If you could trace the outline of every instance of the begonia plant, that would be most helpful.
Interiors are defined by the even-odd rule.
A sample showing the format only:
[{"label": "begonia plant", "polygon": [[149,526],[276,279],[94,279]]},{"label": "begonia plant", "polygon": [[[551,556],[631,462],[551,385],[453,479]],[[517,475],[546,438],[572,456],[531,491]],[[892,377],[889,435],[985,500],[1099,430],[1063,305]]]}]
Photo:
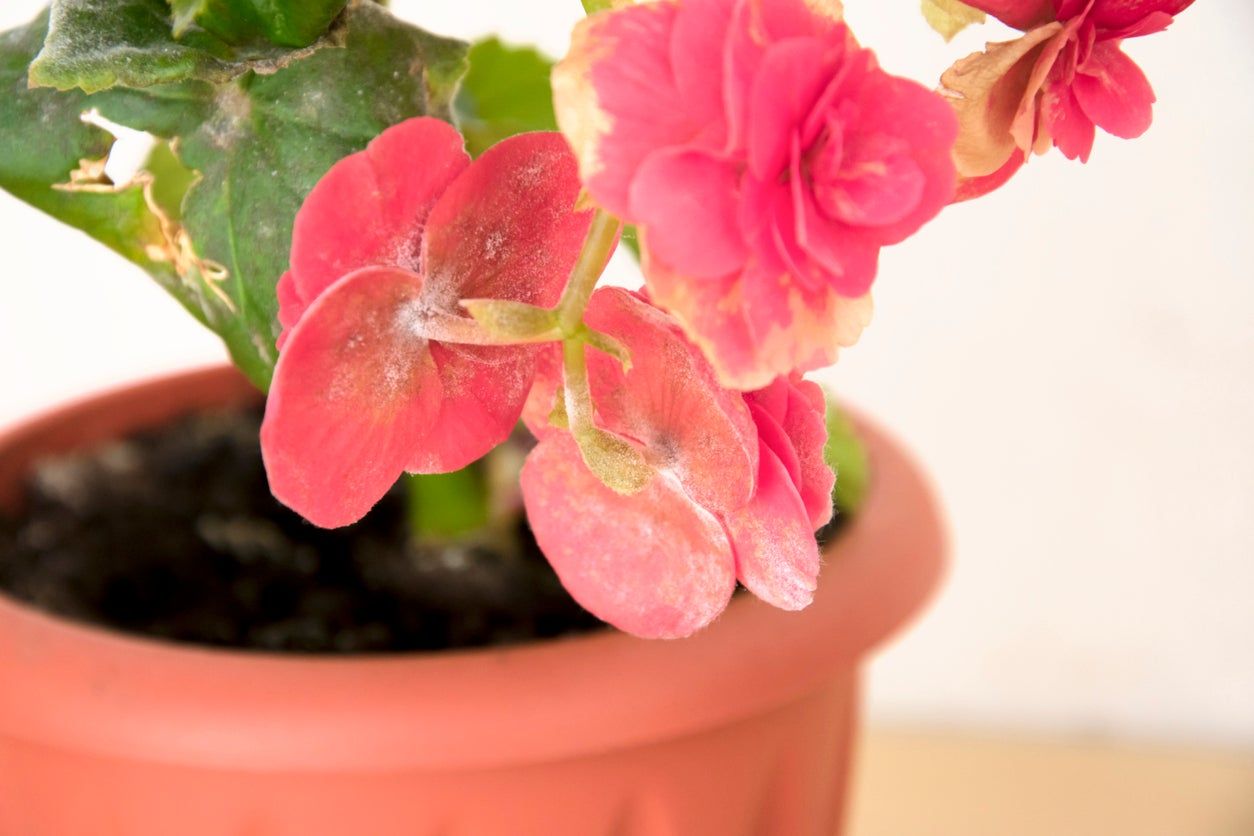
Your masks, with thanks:
[{"label": "begonia plant", "polygon": [[[773,606],[796,611],[811,602],[823,562],[814,534],[832,518],[834,481],[841,510],[855,507],[867,466],[847,423],[803,374],[833,363],[868,324],[880,250],[904,241],[952,203],[987,194],[1050,147],[1088,162],[1097,129],[1135,138],[1150,126],[1153,90],[1121,44],[1165,29],[1192,0],[923,0],[924,17],[947,37],[990,14],[1022,34],[955,62],[934,87],[887,73],[845,23],[839,0],[588,0],[565,57],[554,65],[536,51],[490,39],[471,45],[425,32],[368,0],[57,0],[30,25],[0,36],[0,187],[93,236],[150,273],[196,317],[221,335],[238,367],[269,396],[260,440],[274,496],[320,527],[355,523],[402,477],[419,496],[468,509],[457,524],[417,524],[416,536],[475,537],[488,525],[486,480],[472,476],[523,423],[533,437],[518,479],[530,529],[569,593],[597,617],[638,636],[684,637],[712,622],[740,585]],[[116,183],[106,163],[120,125],[151,136],[148,163]],[[598,287],[620,238],[639,252],[644,288]]]}]

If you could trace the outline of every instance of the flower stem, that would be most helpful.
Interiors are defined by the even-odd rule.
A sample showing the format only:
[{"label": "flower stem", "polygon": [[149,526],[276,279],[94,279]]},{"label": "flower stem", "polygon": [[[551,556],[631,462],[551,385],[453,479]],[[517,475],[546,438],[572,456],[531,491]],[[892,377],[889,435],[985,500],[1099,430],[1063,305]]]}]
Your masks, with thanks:
[{"label": "flower stem", "polygon": [[622,224],[617,218],[601,210],[597,210],[575,267],[557,306],[559,329],[568,337],[575,335],[582,322],[583,316],[591,296],[617,241]]}]

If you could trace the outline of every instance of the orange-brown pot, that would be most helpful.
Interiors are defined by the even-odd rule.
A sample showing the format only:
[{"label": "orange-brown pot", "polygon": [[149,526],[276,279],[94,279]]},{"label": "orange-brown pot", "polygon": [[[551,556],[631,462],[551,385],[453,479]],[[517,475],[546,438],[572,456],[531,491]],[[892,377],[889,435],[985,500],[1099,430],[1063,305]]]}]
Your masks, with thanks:
[{"label": "orange-brown pot", "polygon": [[[942,575],[943,535],[936,508],[919,472],[883,433],[862,422],[873,458],[874,483],[863,511],[828,551],[816,601],[802,614],[777,611],[747,596],[738,597],[715,625],[689,640],[657,643],[610,632],[502,649],[360,658],[294,657],[177,646],[68,623],[0,597],[0,836],[563,836],[832,835],[840,830],[858,714],[860,668],[871,650],[919,609]],[[41,455],[101,441],[184,412],[256,397],[231,370],[219,369],[185,374],[99,396],[37,419],[0,438],[0,503],[15,502],[20,475]]]}]

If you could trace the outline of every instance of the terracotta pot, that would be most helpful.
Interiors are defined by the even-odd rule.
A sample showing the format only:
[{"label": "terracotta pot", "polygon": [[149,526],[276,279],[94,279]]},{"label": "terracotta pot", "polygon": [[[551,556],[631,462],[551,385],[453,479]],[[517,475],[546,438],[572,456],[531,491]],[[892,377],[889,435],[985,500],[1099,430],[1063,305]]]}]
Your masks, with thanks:
[{"label": "terracotta pot", "polygon": [[[0,836],[411,836],[443,834],[702,836],[834,834],[840,829],[858,713],[859,672],[870,651],[919,609],[942,575],[943,535],[936,508],[919,472],[882,432],[864,423],[876,475],[865,510],[828,552],[816,602],[801,614],[776,611],[747,596],[739,597],[712,627],[688,641],[650,642],[610,632],[507,649],[359,658],[296,657],[202,649],[136,638],[60,620],[0,598]],[[107,394],[43,416],[0,438],[0,502],[14,502],[18,481],[33,459],[159,423],[179,413],[256,397],[230,369],[185,374]]]}]

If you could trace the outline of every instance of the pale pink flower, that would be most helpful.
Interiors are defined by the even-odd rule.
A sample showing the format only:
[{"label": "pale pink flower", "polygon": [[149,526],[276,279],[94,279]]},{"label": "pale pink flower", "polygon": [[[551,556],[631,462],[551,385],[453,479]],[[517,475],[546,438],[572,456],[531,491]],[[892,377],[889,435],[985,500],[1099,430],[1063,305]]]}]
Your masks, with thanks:
[{"label": "pale pink flower", "polygon": [[957,121],[941,97],[913,82],[884,73],[842,22],[838,3],[812,0],[661,0],[594,15],[577,27],[569,55],[553,72],[559,123],[574,147],[588,192],[607,210],[641,227],[646,278],[653,300],[676,315],[691,338],[703,349],[725,384],[746,390],[762,386],[778,375],[830,364],[839,347],[854,342],[870,316],[869,292],[881,247],[906,239],[951,200],[955,179],[951,153]]},{"label": "pale pink flower", "polygon": [[686,339],[674,319],[636,295],[613,287],[597,290],[586,313],[588,325],[620,341],[631,353],[631,369],[595,350],[588,353],[589,380],[598,426],[636,445],[653,472],[650,481],[637,493],[622,496],[605,486],[587,467],[571,434],[546,422],[561,383],[556,349],[544,361],[525,417],[541,441],[525,463],[521,482],[528,518],[542,549],[571,595],[592,613],[627,632],[646,637],[682,637],[704,627],[726,607],[738,579],[757,596],[782,609],[802,609],[812,600],[820,563],[814,532],[830,518],[833,475],[822,457],[826,438],[824,395],[816,384],[794,377],[781,377],[760,391],[742,393],[722,387],[702,354]]}]

